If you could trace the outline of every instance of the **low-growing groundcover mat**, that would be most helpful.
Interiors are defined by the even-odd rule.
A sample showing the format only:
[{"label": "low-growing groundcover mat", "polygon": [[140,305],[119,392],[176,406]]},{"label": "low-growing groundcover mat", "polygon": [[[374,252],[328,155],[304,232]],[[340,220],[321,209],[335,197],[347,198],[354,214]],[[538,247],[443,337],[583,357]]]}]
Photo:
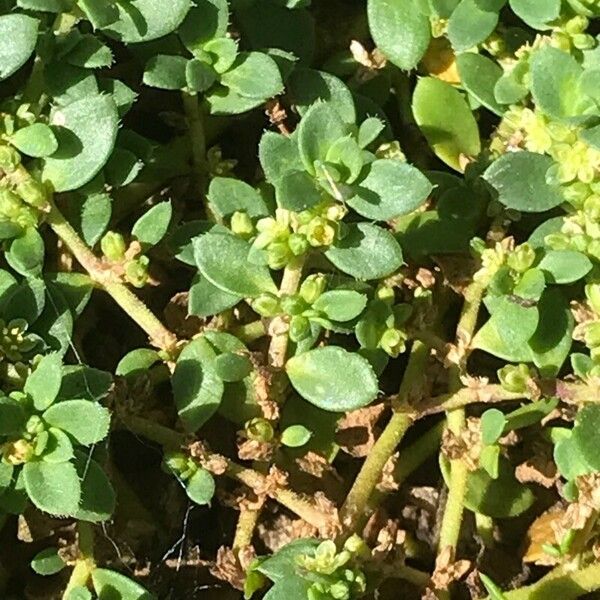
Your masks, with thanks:
[{"label": "low-growing groundcover mat", "polygon": [[231,600],[235,599],[296,600],[418,599],[565,600],[600,595],[600,4],[593,0],[0,0],[0,598],[11,600]]}]

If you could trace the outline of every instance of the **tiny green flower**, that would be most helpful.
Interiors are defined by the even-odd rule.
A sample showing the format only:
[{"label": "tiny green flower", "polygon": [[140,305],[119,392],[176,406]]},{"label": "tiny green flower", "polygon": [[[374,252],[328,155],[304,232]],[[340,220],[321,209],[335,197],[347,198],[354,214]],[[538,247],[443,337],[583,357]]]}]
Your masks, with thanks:
[{"label": "tiny green flower", "polygon": [[120,233],[109,231],[103,237],[101,241],[101,249],[104,255],[112,262],[119,262],[124,259],[126,248],[127,247],[124,238]]},{"label": "tiny green flower", "polygon": [[254,418],[247,422],[244,427],[245,435],[251,440],[268,443],[272,441],[274,437],[274,430],[272,424],[267,419],[261,418]]},{"label": "tiny green flower", "polygon": [[502,387],[510,392],[523,393],[527,391],[527,385],[532,376],[529,367],[525,364],[522,363],[517,365],[508,365],[498,370],[497,374]]}]

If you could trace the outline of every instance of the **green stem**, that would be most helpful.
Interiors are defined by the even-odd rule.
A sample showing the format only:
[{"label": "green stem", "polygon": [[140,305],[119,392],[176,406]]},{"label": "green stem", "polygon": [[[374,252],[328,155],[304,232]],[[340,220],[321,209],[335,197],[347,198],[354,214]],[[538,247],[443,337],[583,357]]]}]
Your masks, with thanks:
[{"label": "green stem", "polygon": [[418,407],[418,416],[419,418],[443,412],[448,412],[463,408],[472,404],[485,403],[493,404],[508,401],[516,401],[527,397],[527,393],[520,393],[510,392],[506,390],[499,384],[489,384],[478,388],[463,388],[453,393],[449,393],[434,397],[428,399]]},{"label": "green stem", "polygon": [[177,449],[183,446],[186,441],[185,435],[167,427],[145,418],[128,415],[119,415],[119,419],[126,429],[135,434],[157,443],[167,449]]},{"label": "green stem", "polygon": [[[280,369],[285,366],[287,352],[289,339],[287,325],[283,318],[279,317],[275,317],[272,324],[272,330],[276,332],[272,336],[268,352],[270,365],[275,368]],[[298,257],[288,264],[284,270],[279,292],[279,296],[289,296],[293,295],[297,292],[300,285],[305,259],[304,257]]]},{"label": "green stem", "polygon": [[257,522],[261,511],[242,507],[238,519],[232,548],[235,552],[241,550],[251,544]]},{"label": "green stem", "polygon": [[[466,492],[468,479],[468,470],[464,461],[457,459],[450,462],[450,480],[448,486],[448,496],[442,520],[438,550],[438,554],[450,547],[454,556],[460,535],[464,509],[464,500]],[[466,353],[476,326],[476,323],[484,289],[483,285],[475,281],[465,291],[463,307],[457,328],[456,340],[460,347],[464,348]],[[464,408],[457,408],[447,412],[447,427],[455,436],[460,436],[464,430],[466,419]],[[461,387],[460,374],[460,365],[453,365],[450,370],[450,379],[449,386],[452,393],[459,391]],[[441,592],[441,597],[447,596],[447,591]]]},{"label": "green stem", "polygon": [[119,305],[148,335],[152,344],[172,355],[176,349],[178,341],[175,335],[166,328],[137,296],[126,286],[117,280],[114,275],[94,254],[84,242],[55,205],[51,204],[46,220],[58,237],[62,239],[78,261],[88,273],[93,281],[108,292]]},{"label": "green stem", "polygon": [[77,587],[86,586],[92,573],[96,567],[94,557],[94,533],[91,523],[80,521],[77,523],[78,533],[78,540],[79,556],[77,559],[66,588],[62,596],[63,600],[67,600],[72,590]]},{"label": "green stem", "polygon": [[[340,512],[340,518],[344,528],[343,538],[355,532],[364,518],[368,502],[381,478],[382,471],[413,421],[412,415],[404,412],[395,412],[364,462],[348,494]],[[413,343],[407,368],[403,378],[398,396],[400,403],[408,400],[418,394],[422,386],[424,372],[430,349],[418,340]]]},{"label": "green stem", "polygon": [[263,321],[261,319],[250,323],[235,327],[231,332],[234,335],[239,339],[246,344],[251,343],[267,335],[267,330]]},{"label": "green stem", "polygon": [[561,566],[556,568],[534,584],[503,593],[505,600],[546,600],[553,597],[559,600],[573,600],[600,589],[600,563],[594,563],[586,567],[572,572],[565,572],[565,568]]},{"label": "green stem", "polygon": [[207,172],[207,158],[206,138],[203,115],[201,111],[197,94],[193,93],[183,92],[183,104],[189,128],[189,134],[192,152],[193,166],[195,178],[195,192],[202,196],[205,188]]}]

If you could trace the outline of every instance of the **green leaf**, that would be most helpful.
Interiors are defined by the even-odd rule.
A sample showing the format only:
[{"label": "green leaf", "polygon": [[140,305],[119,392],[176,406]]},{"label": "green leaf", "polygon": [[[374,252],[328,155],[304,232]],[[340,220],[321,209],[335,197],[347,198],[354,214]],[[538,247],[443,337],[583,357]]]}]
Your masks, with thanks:
[{"label": "green leaf", "polygon": [[239,54],[230,69],[221,76],[221,83],[243,97],[262,100],[273,97],[281,92],[283,88],[283,82],[276,63],[272,58],[262,52],[245,52]]},{"label": "green leaf", "polygon": [[187,86],[186,70],[187,68],[188,60],[181,56],[166,55],[160,54],[151,58],[146,65],[144,72],[143,81],[145,85],[162,89],[173,90],[184,90]]},{"label": "green leaf", "polygon": [[495,94],[495,86],[503,74],[502,68],[494,61],[482,55],[468,52],[456,56],[456,62],[462,85],[474,98],[484,106],[500,117],[504,113],[505,109],[497,100]]},{"label": "green leaf", "polygon": [[107,436],[110,424],[110,412],[104,407],[96,403],[85,400],[67,400],[53,404],[43,414],[43,419],[49,424],[62,430],[70,435],[83,445],[87,446],[97,443]]},{"label": "green leaf", "polygon": [[592,404],[588,404],[578,411],[571,439],[577,448],[583,459],[588,466],[595,471],[600,470],[600,456],[598,452],[598,442],[600,430],[600,406]]},{"label": "green leaf", "polygon": [[172,206],[170,201],[166,201],[155,205],[149,210],[145,212],[143,216],[139,218],[132,228],[132,235],[145,247],[152,247],[159,243],[167,233],[172,217]]},{"label": "green leaf", "polygon": [[507,421],[503,412],[497,409],[488,409],[482,414],[481,421],[482,440],[484,444],[489,445],[494,444],[502,435]]},{"label": "green leaf", "polygon": [[44,262],[45,252],[44,242],[41,236],[34,227],[28,227],[21,236],[13,239],[5,255],[6,260],[13,269],[22,275],[27,276],[38,276],[41,274]]},{"label": "green leaf", "polygon": [[322,193],[314,178],[305,171],[291,171],[284,174],[278,181],[276,185],[276,199],[279,207],[296,212],[300,212],[304,210],[312,208],[322,201]]},{"label": "green leaf", "polygon": [[561,8],[561,0],[509,0],[510,6],[513,12],[518,16],[528,25],[535,29],[550,29],[548,23],[555,20],[559,17]]},{"label": "green leaf", "polygon": [[547,45],[535,51],[530,60],[531,82],[531,93],[538,108],[547,115],[559,119],[563,119],[579,115],[582,108],[582,98],[579,85],[582,69],[578,62],[569,54]]},{"label": "green leaf", "polygon": [[81,399],[86,399],[90,401],[98,402],[108,395],[112,382],[112,378],[110,373],[96,369],[81,365],[82,366],[67,366],[63,368],[63,377],[58,396],[60,400]]},{"label": "green leaf", "polygon": [[66,600],[93,600],[92,594],[88,588],[81,586],[77,586],[71,589]]},{"label": "green leaf", "polygon": [[195,5],[188,13],[178,30],[178,34],[185,47],[191,52],[203,49],[204,44],[216,38],[222,37],[226,35],[229,23],[229,9],[227,0],[196,0]]},{"label": "green leaf", "polygon": [[350,290],[334,290],[322,293],[314,303],[312,308],[325,314],[330,320],[343,322],[349,321],[357,317],[364,309],[367,303],[367,298],[365,294]]},{"label": "green leaf", "polygon": [[35,322],[42,313],[45,305],[46,296],[45,292],[46,288],[45,284],[41,279],[33,278],[29,278],[10,288],[2,298],[0,309],[6,322],[16,318],[22,318],[31,324]]},{"label": "green leaf", "polygon": [[498,199],[504,206],[524,212],[544,212],[561,204],[564,200],[560,186],[548,184],[546,180],[546,172],[554,163],[550,157],[541,154],[523,151],[504,154],[490,165],[483,175],[484,179],[498,192]]},{"label": "green leaf", "polygon": [[60,430],[52,427],[48,428],[48,438],[46,446],[43,451],[42,458],[45,462],[54,463],[63,463],[71,460],[74,456],[73,446],[68,435]]},{"label": "green leaf", "polygon": [[116,5],[119,12],[118,19],[103,30],[106,34],[128,44],[151,41],[162,37],[176,30],[184,20],[191,6],[191,0],[170,0],[167,7],[162,0],[128,0],[127,3],[120,3]]},{"label": "green leaf", "polygon": [[42,123],[36,123],[20,129],[10,137],[10,142],[21,152],[32,157],[45,157],[54,153],[58,148],[58,143],[53,131],[49,126]]},{"label": "green leaf", "polygon": [[61,388],[62,374],[62,360],[59,354],[53,353],[42,358],[33,372],[27,379],[24,388],[25,393],[29,395],[33,400],[34,407],[40,411],[44,410],[50,406],[56,399]]},{"label": "green leaf", "polygon": [[243,181],[232,178],[220,177],[216,177],[211,180],[208,192],[208,199],[215,213],[221,217],[227,217],[237,211],[244,211],[252,218],[269,215],[269,211],[260,193],[251,186]]},{"label": "green leaf", "polygon": [[121,359],[116,368],[115,375],[125,377],[146,372],[155,364],[161,360],[160,356],[156,350],[145,348],[139,348],[129,352]]},{"label": "green leaf", "polygon": [[70,221],[78,228],[87,244],[93,246],[99,241],[107,229],[112,213],[112,200],[109,194],[105,193],[93,193],[73,200],[72,209],[68,213]]},{"label": "green leaf", "polygon": [[178,413],[187,431],[194,432],[201,428],[212,416],[218,410],[223,394],[223,382],[217,375],[214,364],[216,355],[211,345],[204,339],[198,338],[189,343],[180,354],[172,379],[172,385]]},{"label": "green leaf", "polygon": [[348,231],[343,239],[336,241],[332,247],[324,254],[339,270],[360,280],[367,280],[380,279],[389,275],[398,269],[403,263],[402,250],[392,234],[387,230],[368,223],[348,225]]},{"label": "green leaf", "polygon": [[[296,577],[298,564],[297,558],[302,555],[314,556],[315,550],[319,544],[319,540],[307,538],[308,539],[298,539],[286,544],[275,553],[259,563],[256,568],[260,572],[275,582],[282,581]],[[295,599],[292,595],[289,600]]]},{"label": "green leaf", "polygon": [[453,12],[448,23],[448,37],[451,42],[453,47],[458,53],[469,49],[485,41],[494,30],[498,22],[498,12],[493,10],[486,10],[480,6],[477,0],[462,0]]},{"label": "green leaf", "polygon": [[368,0],[368,17],[371,34],[376,45],[387,57],[394,64],[402,69],[407,70],[415,68],[427,49],[431,38],[429,18],[419,8],[414,0]]},{"label": "green leaf", "polygon": [[230,88],[219,85],[215,85],[205,94],[205,98],[210,108],[210,113],[214,115],[228,115],[241,114],[263,104],[264,99],[252,98],[242,96]]},{"label": "green leaf", "polygon": [[554,250],[546,253],[540,262],[537,267],[544,272],[550,283],[563,284],[572,283],[581,279],[592,269],[592,263],[586,255],[580,252],[569,250]]},{"label": "green leaf", "polygon": [[380,159],[373,162],[370,166],[366,177],[358,182],[353,188],[355,195],[348,199],[347,204],[365,218],[374,220],[385,221],[414,211],[425,202],[433,188],[428,179],[416,168],[406,163],[390,159]]},{"label": "green leaf", "polygon": [[77,452],[75,463],[76,469],[81,481],[82,491],[79,507],[73,516],[80,520],[95,523],[106,521],[113,515],[116,505],[116,494],[105,472],[97,462],[82,452]]},{"label": "green leaf", "polygon": [[382,120],[377,117],[370,117],[361,123],[357,135],[357,141],[360,147],[364,149],[376,140],[385,129],[386,125]]},{"label": "green leaf", "polygon": [[281,442],[283,445],[291,448],[295,448],[303,446],[308,443],[308,442],[312,436],[312,432],[302,425],[297,424],[285,428],[281,436]]},{"label": "green leaf", "polygon": [[74,465],[69,462],[62,463],[30,462],[23,466],[25,488],[30,499],[35,506],[42,511],[57,516],[65,516],[72,515],[77,511],[81,495],[81,483]]},{"label": "green leaf", "polygon": [[356,113],[352,93],[343,81],[330,73],[307,68],[297,67],[292,73],[286,82],[288,88],[293,98],[294,104],[301,116],[305,116],[311,106],[318,102],[326,104],[336,111],[344,123],[354,125],[356,118]]},{"label": "green leaf", "polygon": [[319,102],[310,107],[303,118],[298,128],[298,146],[301,158],[306,170],[313,175],[315,174],[315,161],[325,161],[329,150],[337,140],[346,135],[346,126],[337,112],[330,104]]},{"label": "green leaf", "polygon": [[225,352],[217,357],[214,363],[214,367],[217,374],[223,381],[230,382],[234,382],[241,381],[253,371],[253,364],[247,356],[232,352]]},{"label": "green leaf", "polygon": [[14,73],[24,65],[30,57],[36,47],[39,21],[31,17],[21,14],[9,14],[0,16],[0,81],[7,78]]},{"label": "green leaf", "polygon": [[215,482],[211,473],[204,469],[200,468],[194,474],[186,483],[186,492],[189,498],[195,503],[199,505],[209,505],[214,496],[215,490]]},{"label": "green leaf", "polygon": [[75,47],[66,55],[66,61],[71,65],[89,69],[94,69],[106,67],[110,67],[113,61],[113,54],[109,47],[104,44],[96,37],[92,35],[83,35]]},{"label": "green leaf", "polygon": [[294,136],[287,137],[283,135],[267,131],[262,136],[259,146],[259,159],[267,181],[275,185],[286,173],[293,171],[301,171],[304,167],[299,152],[297,143]]},{"label": "green leaf", "polygon": [[506,600],[506,596],[502,592],[501,588],[500,588],[486,575],[480,572],[479,571],[479,576],[490,597],[490,600]]},{"label": "green leaf", "polygon": [[36,11],[57,13],[66,12],[71,8],[70,4],[70,0],[17,0],[17,6],[24,9]]},{"label": "green leaf", "polygon": [[[0,496],[11,484],[13,479],[14,469],[13,465],[7,464],[2,462],[0,465]],[[0,411],[1,409],[1,399],[0,401]]]},{"label": "green leaf", "polygon": [[203,61],[194,59],[187,62],[185,69],[185,73],[186,87],[193,92],[203,92],[209,89],[214,84],[217,79],[217,74],[214,68]]},{"label": "green leaf", "polygon": [[247,242],[232,235],[210,232],[194,240],[194,253],[199,268],[203,276],[220,289],[231,294],[246,297],[255,297],[265,292],[277,293],[277,289],[266,266],[258,265],[252,265],[252,269],[248,268],[248,258],[251,247]]},{"label": "green leaf", "polygon": [[42,174],[43,179],[50,181],[57,192],[63,192],[79,188],[93,179],[106,163],[114,147],[118,130],[118,111],[111,96],[91,95],[62,107],[55,108],[50,116],[59,145],[58,151],[45,159]]},{"label": "green leaf", "polygon": [[359,355],[335,346],[329,346],[315,349],[289,359],[286,364],[286,371],[293,386],[302,397],[318,407],[331,412],[341,412],[354,410],[370,404],[378,395],[378,381],[368,361]]},{"label": "green leaf", "polygon": [[228,309],[238,304],[244,297],[232,294],[224,291],[211,283],[204,277],[197,275],[194,279],[191,287],[189,291],[188,304],[188,314],[200,317],[205,317],[215,315]]},{"label": "green leaf", "polygon": [[59,554],[57,548],[50,547],[41,551],[31,560],[31,567],[37,575],[48,576],[53,575],[59,572],[65,568],[66,564]]},{"label": "green leaf", "polygon": [[588,463],[580,447],[579,441],[572,434],[557,441],[554,448],[553,455],[554,461],[560,474],[567,480],[574,480],[578,477],[594,470]]},{"label": "green leaf", "polygon": [[93,570],[91,575],[94,588],[99,600],[156,600],[155,596],[146,591],[143,587],[123,575],[111,570],[97,568]]},{"label": "green leaf", "polygon": [[438,157],[455,170],[463,172],[463,157],[476,157],[481,150],[479,130],[472,113],[464,97],[449,84],[435,78],[427,77],[419,80],[415,89],[413,100],[413,110],[415,119],[433,150]]},{"label": "green leaf", "polygon": [[92,24],[95,29],[101,29],[115,22],[119,17],[119,12],[116,6],[109,1],[111,0],[77,0],[77,4]]}]

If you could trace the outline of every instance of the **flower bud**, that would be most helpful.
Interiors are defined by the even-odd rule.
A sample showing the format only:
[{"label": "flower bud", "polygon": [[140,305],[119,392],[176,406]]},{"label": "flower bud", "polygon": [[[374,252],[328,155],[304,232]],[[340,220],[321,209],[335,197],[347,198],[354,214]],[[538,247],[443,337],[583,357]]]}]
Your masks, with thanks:
[{"label": "flower bud", "polygon": [[18,151],[14,148],[10,146],[6,145],[0,145],[0,168],[8,173],[12,173],[18,168],[21,163],[21,156]]},{"label": "flower bud", "polygon": [[289,337],[293,342],[297,343],[307,338],[310,334],[310,320],[303,316],[295,316],[290,320],[289,333]]},{"label": "flower bud", "polygon": [[327,283],[326,277],[322,274],[314,274],[307,277],[300,287],[299,294],[309,305],[312,305],[321,295],[325,290]]},{"label": "flower bud", "polygon": [[43,421],[40,416],[36,415],[32,415],[28,420],[25,426],[25,429],[28,434],[35,435],[41,433],[45,429]]},{"label": "flower bud", "polygon": [[382,285],[377,288],[376,293],[376,297],[386,303],[386,304],[393,305],[395,300],[395,292],[393,288],[385,285]]},{"label": "flower bud", "polygon": [[119,233],[108,231],[101,240],[101,249],[103,253],[111,262],[118,262],[124,259],[126,248],[126,244],[123,236]]},{"label": "flower bud", "polygon": [[33,445],[24,439],[21,439],[14,442],[6,443],[2,448],[3,458],[5,462],[14,466],[25,464],[33,458],[34,454],[34,450]]},{"label": "flower bud", "polygon": [[556,233],[547,235],[544,239],[544,243],[549,247],[555,250],[565,250],[569,248],[569,238],[566,234],[562,233]]},{"label": "flower bud", "polygon": [[164,455],[164,463],[168,470],[176,473],[180,473],[188,469],[189,465],[188,466],[189,461],[187,456],[180,452],[171,452]]},{"label": "flower bud", "polygon": [[302,297],[298,295],[283,296],[280,303],[283,311],[285,313],[292,316],[299,315],[309,307]]},{"label": "flower bud", "polygon": [[17,185],[16,190],[17,194],[22,198],[24,202],[36,208],[42,208],[46,206],[48,201],[48,195],[45,186],[41,183],[32,178],[28,178]]},{"label": "flower bud", "polygon": [[532,376],[529,367],[525,364],[522,363],[517,365],[508,365],[498,370],[497,374],[501,385],[506,391],[517,393],[523,393],[527,391],[527,385]]},{"label": "flower bud", "polygon": [[267,443],[273,440],[274,436],[274,430],[272,424],[267,419],[261,418],[255,418],[245,423],[245,433],[248,439],[260,442],[265,442]]},{"label": "flower bud", "polygon": [[16,220],[20,213],[23,204],[21,199],[14,193],[8,189],[2,188],[0,191],[0,214],[12,220]]},{"label": "flower bud", "polygon": [[254,235],[255,229],[250,216],[245,212],[235,211],[231,217],[231,221],[230,223],[233,233],[245,239],[248,239]]},{"label": "flower bud", "polygon": [[288,245],[292,253],[296,256],[300,256],[306,253],[309,248],[309,244],[305,236],[297,233],[294,233],[289,236]]},{"label": "flower bud", "polygon": [[514,249],[514,251],[508,255],[507,263],[510,268],[520,273],[523,273],[531,267],[536,257],[535,251],[529,243],[524,243]]},{"label": "flower bud", "polygon": [[600,240],[592,240],[588,245],[586,251],[587,249],[587,254],[588,254],[592,257],[598,260],[600,260]]},{"label": "flower bud", "polygon": [[407,337],[405,333],[395,328],[388,328],[380,338],[379,346],[389,355],[394,358],[406,350],[405,344]]},{"label": "flower bud", "polygon": [[261,316],[269,318],[277,315],[281,313],[280,300],[272,294],[265,293],[252,300],[252,309]]},{"label": "flower bud", "polygon": [[148,273],[149,261],[148,257],[142,255],[126,264],[125,269],[125,277],[130,284],[137,288],[142,288],[148,282]]},{"label": "flower bud", "polygon": [[335,229],[327,220],[320,217],[314,217],[307,226],[306,236],[309,243],[312,247],[329,246],[335,241]]},{"label": "flower bud", "polygon": [[290,248],[287,242],[272,242],[267,248],[267,259],[269,267],[274,270],[278,270],[284,268],[294,257]]}]

